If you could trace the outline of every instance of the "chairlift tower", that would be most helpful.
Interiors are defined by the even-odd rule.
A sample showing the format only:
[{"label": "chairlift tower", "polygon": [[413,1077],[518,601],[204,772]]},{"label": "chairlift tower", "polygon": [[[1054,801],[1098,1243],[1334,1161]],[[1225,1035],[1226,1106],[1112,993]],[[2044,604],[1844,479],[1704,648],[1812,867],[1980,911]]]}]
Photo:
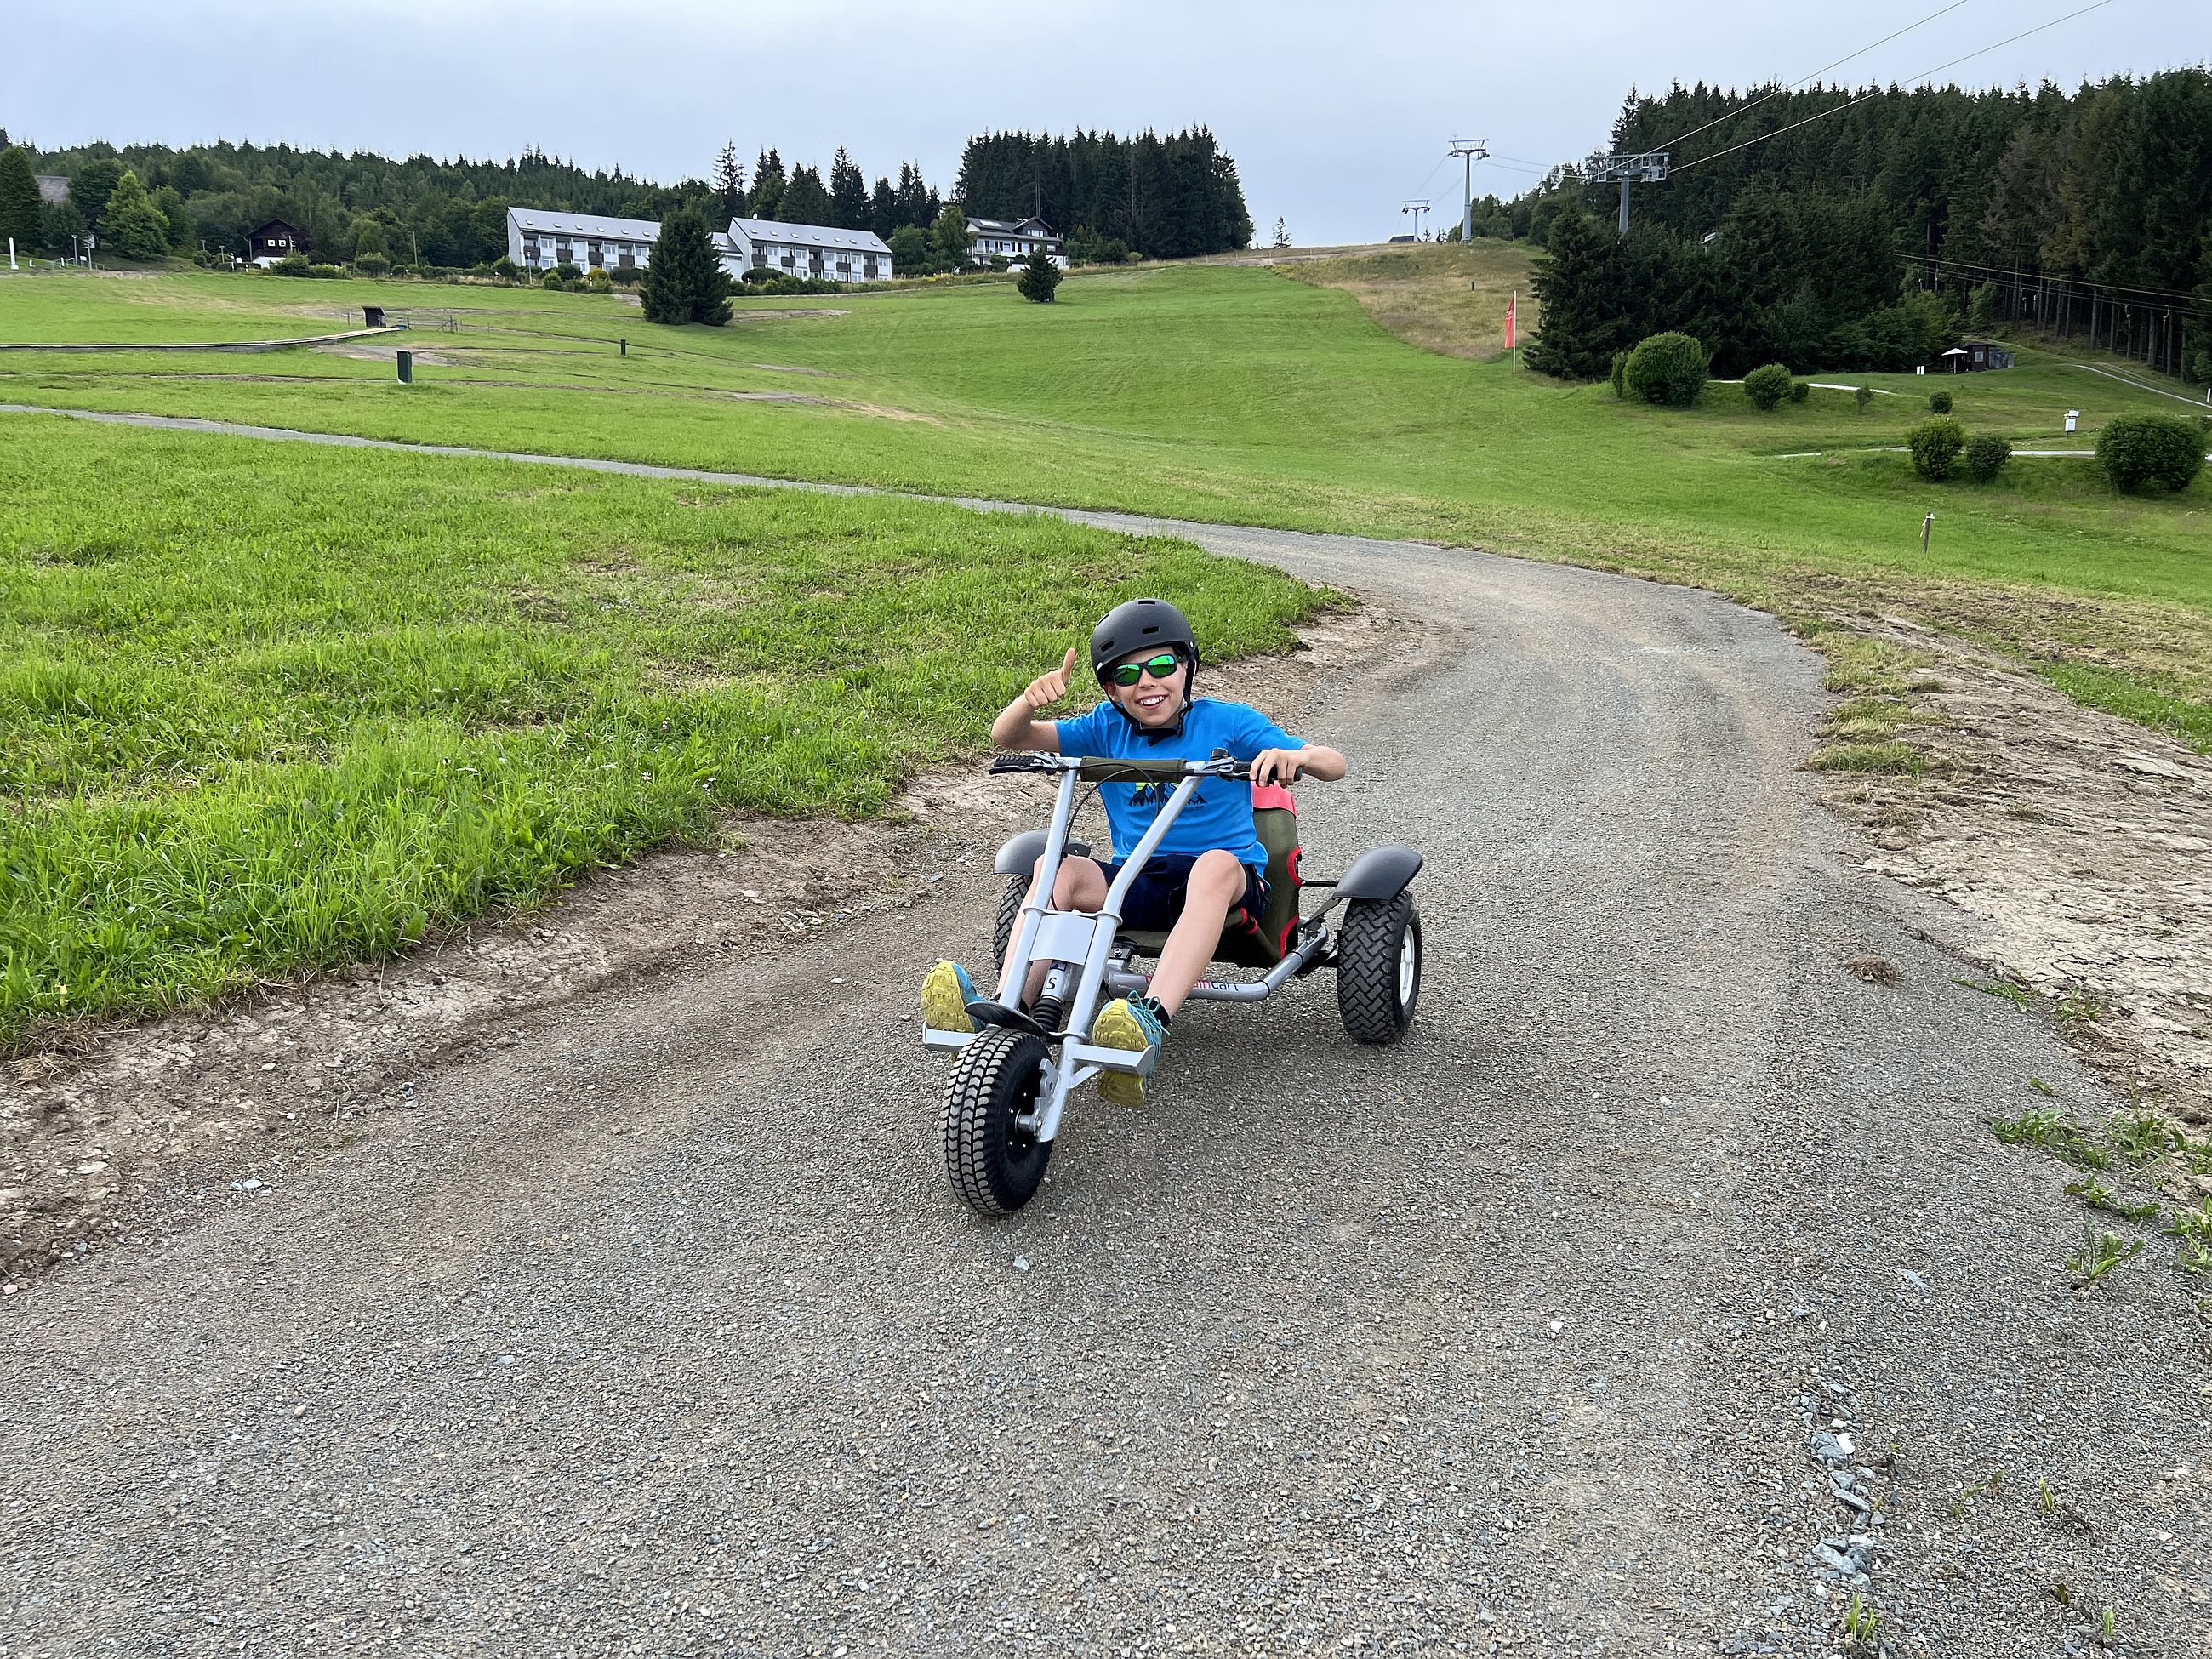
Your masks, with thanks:
[{"label": "chairlift tower", "polygon": [[1628,234],[1630,221],[1630,188],[1632,180],[1657,182],[1665,179],[1668,172],[1668,152],[1660,151],[1642,153],[1595,153],[1589,159],[1589,177],[1595,181],[1618,179],[1620,185],[1619,233],[1624,239]]},{"label": "chairlift tower", "polygon": [[1455,138],[1448,154],[1464,158],[1465,183],[1462,227],[1462,243],[1470,242],[1472,239],[1472,165],[1474,161],[1487,159],[1490,154],[1487,141]]},{"label": "chairlift tower", "polygon": [[1414,240],[1419,240],[1420,230],[1420,215],[1431,210],[1431,204],[1425,201],[1405,203],[1401,209],[1401,212],[1413,216],[1414,229]]}]

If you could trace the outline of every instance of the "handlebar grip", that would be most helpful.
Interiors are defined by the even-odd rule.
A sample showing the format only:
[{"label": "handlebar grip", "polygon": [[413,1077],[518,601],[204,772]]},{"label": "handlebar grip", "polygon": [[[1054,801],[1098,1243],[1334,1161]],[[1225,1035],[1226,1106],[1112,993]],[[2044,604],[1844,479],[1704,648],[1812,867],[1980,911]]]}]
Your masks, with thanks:
[{"label": "handlebar grip", "polygon": [[989,763],[988,773],[995,775],[1055,769],[1051,757],[1035,754],[1001,754],[994,756]]},{"label": "handlebar grip", "polygon": [[1078,775],[1084,782],[1179,782],[1188,772],[1186,761],[1143,761],[1100,757],[1083,759]]}]

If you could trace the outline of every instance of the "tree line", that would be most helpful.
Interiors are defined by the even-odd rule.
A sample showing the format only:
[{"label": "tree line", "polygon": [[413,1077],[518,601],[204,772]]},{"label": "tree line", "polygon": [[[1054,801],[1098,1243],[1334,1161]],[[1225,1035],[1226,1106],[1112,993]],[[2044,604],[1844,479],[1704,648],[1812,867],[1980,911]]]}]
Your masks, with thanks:
[{"label": "tree line", "polygon": [[[1167,137],[1079,133],[1067,139],[999,133],[969,140],[951,199],[910,161],[870,184],[844,147],[838,148],[825,173],[809,162],[788,166],[775,146],[763,148],[750,169],[726,143],[705,178],[662,185],[613,170],[589,170],[534,149],[501,161],[315,151],[285,144],[84,145],[46,151],[22,143],[12,161],[0,161],[0,234],[15,234],[20,249],[67,252],[73,237],[107,230],[100,243],[135,257],[245,255],[247,234],[273,218],[295,227],[315,259],[337,263],[374,253],[398,266],[466,269],[493,264],[505,255],[509,204],[658,222],[686,207],[716,226],[736,216],[869,230],[906,254],[902,270],[956,270],[968,256],[955,219],[963,211],[988,217],[1041,216],[1073,240],[1073,252],[1114,258],[1130,248],[1158,257],[1182,257],[1249,245],[1252,228],[1233,163],[1203,127]],[[42,205],[33,174],[68,178],[70,200]],[[128,248],[104,222],[119,185],[127,210]]]},{"label": "tree line", "polygon": [[[1613,232],[1618,187],[1567,167],[1484,221],[1544,242],[1553,258],[1539,281],[1545,319],[1529,361],[1552,372],[1586,378],[1607,373],[1612,353],[1648,333],[1678,328],[1705,341],[1723,374],[1770,361],[1836,369],[1909,368],[1971,329],[2008,319],[2068,327],[2079,304],[2140,308],[2172,307],[2175,340],[2193,325],[2191,372],[2212,378],[2212,70],[2191,68],[2081,86],[1970,91],[1948,88],[1725,91],[1700,84],[1650,98],[1631,92],[1611,136],[1614,151],[1668,150],[1671,173],[1662,183],[1632,185],[1632,234],[1624,244]],[[2037,298],[2057,283],[2068,310],[2051,312]]]},{"label": "tree line", "polygon": [[[726,146],[714,178],[662,185],[613,170],[588,170],[534,149],[503,161],[406,158],[228,142],[182,147],[94,143],[48,151],[19,143],[15,162],[0,162],[0,234],[16,234],[20,248],[67,252],[72,237],[102,231],[114,191],[127,173],[159,222],[137,211],[132,190],[134,247],[102,235],[101,244],[143,258],[161,253],[245,255],[247,234],[273,218],[300,230],[315,259],[339,262],[374,252],[399,265],[465,269],[496,263],[507,252],[506,213],[510,204],[656,222],[686,206],[718,225],[736,214],[875,229],[886,237],[903,225],[933,227],[945,203],[911,162],[868,191],[844,149],[838,150],[827,185],[811,166],[787,172],[774,149],[764,150],[750,185]],[[70,179],[69,201],[41,205],[33,183],[10,182],[43,173]],[[0,130],[0,153],[11,148]]]},{"label": "tree line", "polygon": [[1072,250],[1107,239],[1153,258],[1187,258],[1249,246],[1254,230],[1234,162],[1204,126],[1162,137],[1150,131],[1126,139],[1103,131],[1060,137],[1003,131],[971,138],[963,153],[954,193],[969,212],[982,218],[1040,217],[1067,238]]}]

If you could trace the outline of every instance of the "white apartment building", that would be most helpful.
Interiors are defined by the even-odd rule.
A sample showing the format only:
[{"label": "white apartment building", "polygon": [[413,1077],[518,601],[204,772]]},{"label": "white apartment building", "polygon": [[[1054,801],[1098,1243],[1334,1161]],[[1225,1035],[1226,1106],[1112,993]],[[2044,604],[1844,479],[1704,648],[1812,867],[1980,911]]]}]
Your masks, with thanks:
[{"label": "white apartment building", "polygon": [[507,217],[507,258],[520,268],[544,270],[570,264],[586,270],[595,267],[609,270],[645,268],[660,228],[658,222],[532,209],[509,207]]},{"label": "white apartment building", "polygon": [[893,276],[890,252],[884,241],[867,231],[738,217],[731,219],[726,233],[715,238],[715,246],[732,278],[740,278],[747,269],[765,270],[775,274],[857,283],[889,281]]}]

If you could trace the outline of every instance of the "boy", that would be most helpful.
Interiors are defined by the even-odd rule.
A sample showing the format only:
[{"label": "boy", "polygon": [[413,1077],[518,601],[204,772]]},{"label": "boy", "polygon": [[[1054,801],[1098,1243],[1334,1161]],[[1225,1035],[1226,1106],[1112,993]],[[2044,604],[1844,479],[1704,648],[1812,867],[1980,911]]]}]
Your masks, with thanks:
[{"label": "boy", "polygon": [[[1062,665],[1038,678],[994,721],[991,738],[1000,748],[1120,758],[1206,760],[1220,749],[1250,764],[1251,780],[1204,780],[1127,892],[1122,923],[1127,928],[1170,932],[1145,995],[1111,1001],[1097,1015],[1090,1038],[1097,1045],[1138,1050],[1162,1046],[1171,1020],[1212,960],[1229,911],[1240,906],[1256,917],[1265,900],[1267,855],[1254,827],[1252,784],[1289,784],[1302,775],[1331,781],[1346,775],[1346,760],[1336,750],[1290,737],[1255,708],[1238,703],[1194,699],[1191,688],[1200,656],[1191,625],[1176,606],[1144,598],[1116,607],[1093,629],[1090,663],[1106,697],[1085,715],[1054,721],[1037,717],[1066,694],[1078,653],[1071,647]],[[1107,782],[1099,787],[1112,832],[1114,862],[1064,857],[1051,902],[1059,909],[1095,912],[1170,792],[1164,786]],[[941,1030],[972,1030],[965,1004],[976,995],[963,970],[948,961],[930,970],[922,991],[925,1024]],[[1100,1095],[1116,1104],[1142,1105],[1145,1081],[1135,1074],[1109,1072],[1100,1078]],[[1036,994],[1042,969],[1034,972],[1025,996]]]}]

